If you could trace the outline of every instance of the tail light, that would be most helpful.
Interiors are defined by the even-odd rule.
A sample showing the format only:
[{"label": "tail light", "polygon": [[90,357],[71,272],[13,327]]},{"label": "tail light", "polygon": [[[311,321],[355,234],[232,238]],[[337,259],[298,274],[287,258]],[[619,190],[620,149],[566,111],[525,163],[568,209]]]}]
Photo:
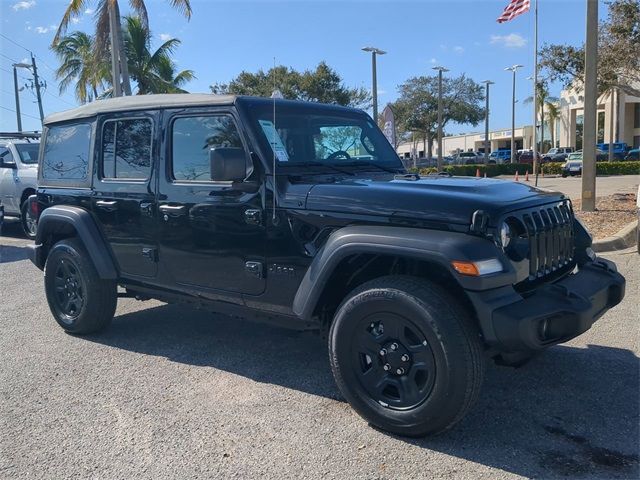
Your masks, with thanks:
[{"label": "tail light", "polygon": [[37,195],[33,195],[29,197],[29,208],[31,216],[35,218],[38,218],[40,212],[40,208],[37,199]]}]

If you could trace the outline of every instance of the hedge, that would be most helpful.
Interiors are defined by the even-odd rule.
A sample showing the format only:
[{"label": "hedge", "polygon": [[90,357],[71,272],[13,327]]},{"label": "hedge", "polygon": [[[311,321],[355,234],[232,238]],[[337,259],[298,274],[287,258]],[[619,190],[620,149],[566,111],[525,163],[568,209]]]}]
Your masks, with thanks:
[{"label": "hedge", "polygon": [[[533,169],[531,164],[495,164],[490,165],[455,165],[445,166],[443,170],[455,176],[475,176],[479,168],[480,176],[494,177],[501,175],[513,175],[517,172],[521,175],[525,175],[526,173],[533,174]],[[596,169],[598,175],[619,175],[640,174],[640,161],[608,162],[597,162]],[[563,162],[550,162],[542,165],[542,171],[544,174],[555,175],[561,174]],[[417,171],[420,175],[425,175],[438,172],[435,167],[419,168]],[[415,172],[416,168],[411,170]]]}]

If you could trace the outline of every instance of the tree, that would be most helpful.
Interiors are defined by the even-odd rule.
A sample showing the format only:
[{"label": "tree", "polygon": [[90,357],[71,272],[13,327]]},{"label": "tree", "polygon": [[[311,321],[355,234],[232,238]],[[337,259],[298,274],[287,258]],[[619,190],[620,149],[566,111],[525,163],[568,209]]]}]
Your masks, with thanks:
[{"label": "tree", "polygon": [[[128,64],[121,27],[120,10],[118,0],[95,0],[97,6],[96,13],[96,31],[95,35],[96,55],[101,58],[106,50],[106,46],[109,45],[114,68],[112,72],[112,85],[120,85],[120,80],[118,65],[122,70],[122,81],[126,94],[131,94],[128,70]],[[65,33],[71,20],[83,14],[87,5],[94,4],[92,0],[70,0],[60,23],[52,44],[54,48]],[[145,0],[129,0],[130,7],[140,18],[144,26],[148,29],[148,18]],[[189,0],[169,0],[171,5],[183,14],[189,20],[192,12]],[[115,26],[116,32],[111,32],[111,25]]]},{"label": "tree", "polygon": [[[399,99],[392,104],[396,117],[396,123],[399,129],[399,134],[406,137],[406,132],[412,132],[420,134],[427,147],[427,157],[432,158],[433,144],[437,126],[438,96],[438,76],[420,76],[411,78],[399,86]],[[478,125],[484,117],[485,113],[482,103],[484,99],[483,87],[463,74],[457,78],[443,78],[443,128],[450,123]]]},{"label": "tree", "polygon": [[145,27],[140,17],[127,16],[124,20],[124,36],[126,52],[129,63],[129,70],[132,78],[138,83],[138,94],[163,93],[186,93],[180,86],[195,78],[194,72],[190,70],[184,70],[176,74],[175,65],[170,56],[181,42],[177,39],[166,40],[156,51],[151,52],[151,31]]},{"label": "tree", "polygon": [[[640,3],[636,0],[614,0],[609,3],[608,18],[600,23],[598,45],[598,90],[600,94],[617,89],[636,96],[640,96],[640,42]],[[550,81],[561,81],[566,88],[570,87],[578,91],[582,91],[584,78],[584,45],[576,46],[559,44],[543,45],[540,54],[540,67],[547,71]]]},{"label": "tree", "polygon": [[79,102],[84,103],[97,99],[100,91],[102,91],[109,82],[109,76],[108,65],[105,58],[98,58],[95,52],[95,42],[94,37],[83,32],[77,31],[60,39],[53,50],[62,63],[56,71],[56,79],[60,80],[59,88],[61,94],[75,83],[75,96]]},{"label": "tree", "polygon": [[560,116],[560,108],[557,102],[550,102],[546,104],[547,108],[546,112],[546,116],[550,126],[551,138],[551,144],[552,148],[556,146],[555,134],[556,130],[556,123]]},{"label": "tree", "polygon": [[365,88],[350,88],[345,86],[339,74],[325,63],[321,61],[314,70],[307,70],[299,72],[289,67],[277,66],[265,71],[261,69],[255,73],[243,71],[235,78],[228,83],[216,83],[210,86],[212,92],[218,94],[252,95],[256,96],[269,97],[275,89],[279,90],[286,99],[311,101],[349,106],[360,108],[368,108],[371,104],[371,96]]},{"label": "tree", "polygon": [[[536,118],[539,118],[540,124],[540,147],[539,152],[544,154],[544,130],[545,106],[558,102],[558,98],[550,96],[548,86],[546,81],[543,79],[538,81],[536,88],[536,99],[537,103],[536,108]],[[533,103],[533,97],[531,96],[525,99],[523,103]]]}]

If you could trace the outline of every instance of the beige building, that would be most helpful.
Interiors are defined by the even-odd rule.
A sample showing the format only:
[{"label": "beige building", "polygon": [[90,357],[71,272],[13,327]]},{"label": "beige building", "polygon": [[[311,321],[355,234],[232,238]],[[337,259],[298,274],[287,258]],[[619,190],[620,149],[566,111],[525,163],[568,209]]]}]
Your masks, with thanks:
[{"label": "beige building", "polygon": [[[623,142],[634,148],[640,147],[640,97],[631,96],[619,91],[612,95],[605,94],[598,99],[597,128],[597,143]],[[573,147],[578,149],[582,148],[583,105],[583,94],[570,90],[562,90],[560,98],[560,118],[556,123],[556,146],[563,146]]]},{"label": "beige building", "polygon": [[[453,155],[459,152],[474,151],[484,152],[484,141],[485,135],[483,131],[482,133],[473,133],[443,137],[443,155]],[[414,142],[408,142],[402,143],[398,146],[397,151],[400,157],[405,159],[414,158],[426,158],[426,147],[421,139]],[[506,149],[510,150],[511,144],[511,129],[489,131],[490,151],[502,149]],[[532,148],[533,140],[533,130],[531,126],[523,126],[515,129],[515,138],[516,150]],[[434,142],[433,153],[434,158],[437,154],[437,142]]]}]

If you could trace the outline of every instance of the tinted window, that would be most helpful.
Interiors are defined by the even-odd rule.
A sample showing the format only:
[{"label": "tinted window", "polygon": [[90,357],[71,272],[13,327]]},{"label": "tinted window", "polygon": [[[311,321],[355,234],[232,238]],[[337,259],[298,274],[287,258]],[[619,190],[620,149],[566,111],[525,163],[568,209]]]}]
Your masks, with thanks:
[{"label": "tinted window", "polygon": [[80,124],[50,127],[47,134],[44,149],[42,177],[46,179],[86,179],[88,170],[91,135],[91,124]]},{"label": "tinted window", "polygon": [[0,147],[0,159],[5,163],[14,163],[13,157],[11,153],[8,149],[4,147]]},{"label": "tinted window", "polygon": [[105,122],[103,126],[102,139],[102,177],[114,179],[146,179],[150,177],[151,166],[152,122],[148,119],[139,118]]},{"label": "tinted window", "polygon": [[174,180],[193,181],[209,181],[211,177],[209,159],[209,149],[217,147],[232,147],[243,148],[239,133],[231,117],[227,116],[200,116],[179,118],[173,122],[172,141],[172,172]]},{"label": "tinted window", "polygon": [[20,156],[22,163],[27,164],[37,164],[38,160],[39,144],[35,143],[30,144],[16,144],[14,145]]}]

